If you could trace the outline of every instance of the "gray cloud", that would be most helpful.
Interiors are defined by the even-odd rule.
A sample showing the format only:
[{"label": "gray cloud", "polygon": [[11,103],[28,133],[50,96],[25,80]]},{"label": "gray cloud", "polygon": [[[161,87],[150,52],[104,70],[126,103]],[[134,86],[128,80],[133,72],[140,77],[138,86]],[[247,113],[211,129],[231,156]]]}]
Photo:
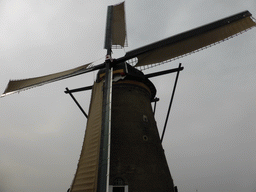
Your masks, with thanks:
[{"label": "gray cloud", "polygon": [[[256,120],[255,99],[256,95],[255,88],[255,64],[256,28],[242,35],[223,43],[157,68],[146,71],[144,73],[176,67],[181,61],[186,69],[181,72],[164,142],[165,152],[174,181],[180,191],[187,192],[191,191],[224,192],[234,191],[255,192],[256,188],[255,175],[256,171],[255,148],[256,143],[255,130]],[[63,93],[65,87],[73,88],[91,85],[95,77],[94,73],[30,90],[4,98],[0,99],[1,132],[0,191],[66,191],[71,183],[74,175],[82,144],[86,120],[70,98]],[[108,4],[116,3],[120,1],[88,1],[84,2],[60,1],[36,1],[1,1],[0,12],[0,75],[1,79],[0,86],[3,92],[9,78],[26,78],[55,72],[75,67],[104,57],[103,42],[104,41],[106,8]],[[248,9],[256,18],[256,2],[252,0],[240,1],[236,0],[218,1],[210,2],[205,0],[183,1],[140,1],[126,0],[126,14],[129,46],[126,51],[199,26]],[[156,120],[161,133],[174,79],[174,74],[152,79],[157,88],[160,101],[157,106]],[[90,98],[90,92],[75,94],[83,106],[88,110]]]}]

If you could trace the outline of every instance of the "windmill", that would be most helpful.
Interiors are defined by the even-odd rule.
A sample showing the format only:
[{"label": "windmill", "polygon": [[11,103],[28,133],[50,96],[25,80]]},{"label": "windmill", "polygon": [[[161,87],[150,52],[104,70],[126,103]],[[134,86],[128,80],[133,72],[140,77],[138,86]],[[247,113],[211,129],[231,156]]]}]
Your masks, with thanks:
[{"label": "windmill", "polygon": [[[95,70],[101,69],[106,66],[107,69],[110,68],[109,65],[115,66],[132,58],[137,57],[139,62],[136,66],[143,65],[147,66],[149,64],[159,63],[171,60],[177,56],[192,52],[201,48],[217,42],[221,41],[225,39],[249,28],[254,26],[255,24],[250,18],[249,12],[244,12],[225,19],[191,31],[175,36],[153,44],[128,52],[125,56],[115,60],[111,61],[111,53],[109,41],[106,41],[105,47],[108,51],[108,55],[106,63],[98,66],[94,66],[86,65],[70,70],[60,73],[42,77],[43,78],[35,78],[27,80],[15,81],[10,82],[4,94],[10,93],[14,91],[18,91],[32,87],[59,80],[77,75]],[[196,45],[191,47],[187,45],[195,45],[192,43],[186,42],[186,39],[193,42],[199,39],[192,39],[197,37],[197,35],[201,33],[202,36],[199,35],[198,38],[201,39],[207,32],[212,30],[212,34],[207,35],[212,35],[220,32],[221,31],[215,32],[219,29],[226,29],[233,25],[237,27],[237,31],[232,31],[232,26],[230,33],[226,34],[223,36],[219,37],[212,42],[210,41],[200,42],[205,44]],[[177,42],[182,42],[176,46],[183,46],[180,53],[174,53],[178,55],[171,55],[177,47],[171,47]],[[121,6],[121,5],[110,8],[108,10],[114,9],[113,17],[117,15],[114,10]],[[167,50],[167,55],[161,54]],[[111,81],[104,80],[105,82],[109,82],[111,85]],[[111,17],[111,13],[110,13],[108,18]],[[111,19],[107,20],[111,23]],[[104,94],[109,96],[109,93]],[[112,33],[107,32],[108,35]],[[122,33],[121,35],[123,38],[124,36]],[[154,57],[156,53],[158,56]],[[242,27],[240,23],[244,25]],[[107,40],[112,38],[106,38]],[[159,52],[161,57],[159,58]],[[106,74],[106,79],[108,79],[107,76]],[[109,126],[107,124],[105,127]],[[210,36],[206,36],[206,38]],[[132,189],[130,185],[130,189]],[[123,46],[124,44],[120,45]]]}]

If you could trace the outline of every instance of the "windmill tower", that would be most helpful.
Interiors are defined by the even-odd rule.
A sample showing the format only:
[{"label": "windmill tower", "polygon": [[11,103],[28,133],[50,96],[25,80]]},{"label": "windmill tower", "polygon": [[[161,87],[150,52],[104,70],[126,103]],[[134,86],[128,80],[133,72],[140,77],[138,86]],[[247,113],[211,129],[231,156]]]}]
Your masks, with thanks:
[{"label": "windmill tower", "polygon": [[[93,87],[91,104],[84,143],[76,175],[71,187],[71,191],[106,191],[110,190],[115,191],[174,191],[174,187],[164,155],[152,111],[150,103],[154,98],[155,94],[154,87],[147,77],[126,63],[130,59],[139,61],[134,64],[130,63],[135,67],[146,66],[160,64],[171,61],[178,57],[201,49],[207,46],[223,41],[248,29],[255,26],[255,22],[250,18],[251,14],[247,11],[166,39],[138,49],[129,52],[123,57],[116,59],[111,58],[112,46],[125,46],[126,33],[124,15],[124,4],[114,5],[109,7],[105,47],[107,50],[106,62],[98,66],[94,66],[87,64],[77,68],[54,74],[25,80],[11,81],[4,93],[4,95],[48,83],[104,68],[104,71],[99,72],[97,81]],[[104,92],[101,91],[104,86]]]}]

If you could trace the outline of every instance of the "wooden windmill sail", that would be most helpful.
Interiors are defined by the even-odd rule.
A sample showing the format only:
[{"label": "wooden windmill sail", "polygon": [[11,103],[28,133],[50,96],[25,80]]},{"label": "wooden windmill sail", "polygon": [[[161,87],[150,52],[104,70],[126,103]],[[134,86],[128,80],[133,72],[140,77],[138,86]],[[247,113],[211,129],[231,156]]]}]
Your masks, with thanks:
[{"label": "wooden windmill sail", "polygon": [[[3,96],[23,90],[71,77],[96,70],[105,69],[98,74],[97,82],[94,83],[92,94],[91,103],[84,142],[76,174],[73,182],[71,186],[71,191],[106,191],[110,190],[149,191],[174,191],[174,187],[164,155],[150,106],[150,102],[154,97],[154,87],[146,77],[135,69],[125,63],[125,62],[136,58],[137,62],[134,67],[153,65],[171,61],[181,56],[197,51],[213,44],[221,42],[247,30],[255,26],[250,13],[246,11],[195,29],[176,35],[155,43],[127,52],[125,56],[115,59],[111,58],[112,47],[125,47],[126,35],[124,11],[124,3],[108,7],[106,40],[105,45],[107,52],[106,62],[97,66],[93,66],[89,63],[80,67],[62,72],[35,78],[15,81],[10,81],[3,95]],[[112,76],[118,79],[113,84],[113,92],[112,89]],[[125,125],[120,121],[120,117],[125,117]],[[148,171],[145,165],[150,166]],[[105,89],[102,93],[102,85]]]}]

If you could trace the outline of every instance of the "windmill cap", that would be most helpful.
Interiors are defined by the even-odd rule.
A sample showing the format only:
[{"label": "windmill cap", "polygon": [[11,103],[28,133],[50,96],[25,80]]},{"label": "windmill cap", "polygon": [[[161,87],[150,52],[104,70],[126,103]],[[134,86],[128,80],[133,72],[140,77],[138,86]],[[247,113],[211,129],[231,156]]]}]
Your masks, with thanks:
[{"label": "windmill cap", "polygon": [[[153,101],[155,97],[156,93],[156,89],[152,82],[144,75],[144,73],[137,69],[131,66],[130,64],[126,63],[122,62],[124,63],[119,63],[114,66],[113,69],[113,82],[117,82],[120,83],[129,80],[129,82],[133,81],[134,82],[139,82],[135,84],[137,84],[149,91],[151,96],[150,97],[151,101]],[[105,69],[100,69],[97,75],[97,82],[104,80],[105,76]]]}]

